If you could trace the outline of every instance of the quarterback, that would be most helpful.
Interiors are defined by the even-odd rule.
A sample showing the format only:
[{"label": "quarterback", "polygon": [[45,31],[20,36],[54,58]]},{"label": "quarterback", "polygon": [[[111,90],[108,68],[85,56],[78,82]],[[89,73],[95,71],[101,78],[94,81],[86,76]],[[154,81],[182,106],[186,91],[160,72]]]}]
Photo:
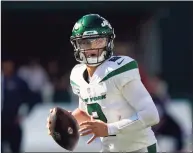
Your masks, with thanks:
[{"label": "quarterback", "polygon": [[137,62],[133,59],[127,56],[113,56],[113,47],[114,49],[113,41],[115,37],[114,31],[109,22],[105,19],[97,14],[87,14],[77,21],[72,31],[71,42],[74,48],[74,53],[76,60],[81,64],[77,64],[71,71],[70,81],[73,91],[79,98],[79,109],[80,109],[86,112],[91,116],[91,120],[80,123],[80,135],[83,136],[92,134],[93,136],[87,143],[91,143],[95,138],[100,137],[102,144],[102,148],[101,152],[145,152],[154,153],[158,152],[157,141],[151,127],[159,123],[159,117],[158,112],[150,95],[142,83],[139,72]]}]

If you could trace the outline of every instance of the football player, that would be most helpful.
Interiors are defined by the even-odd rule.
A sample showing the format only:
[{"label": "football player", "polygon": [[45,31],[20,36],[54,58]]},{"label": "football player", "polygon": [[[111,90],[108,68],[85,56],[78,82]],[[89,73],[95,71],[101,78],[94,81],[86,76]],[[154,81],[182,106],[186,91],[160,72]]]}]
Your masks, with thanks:
[{"label": "football player", "polygon": [[102,148],[101,152],[149,152],[154,153],[158,152],[157,141],[153,132],[151,126],[158,124],[159,120],[158,112],[150,95],[144,86],[141,81],[137,63],[135,60],[127,56],[113,56],[113,41],[115,37],[114,30],[107,20],[97,14],[87,14],[77,21],[72,31],[71,42],[74,48],[75,59],[81,64],[77,64],[72,70],[70,78],[71,85],[74,93],[79,96],[79,108],[87,113],[91,116],[91,120],[80,123],[80,135],[84,136],[92,134],[92,138],[87,143],[91,143],[95,138],[100,137],[102,142]]}]

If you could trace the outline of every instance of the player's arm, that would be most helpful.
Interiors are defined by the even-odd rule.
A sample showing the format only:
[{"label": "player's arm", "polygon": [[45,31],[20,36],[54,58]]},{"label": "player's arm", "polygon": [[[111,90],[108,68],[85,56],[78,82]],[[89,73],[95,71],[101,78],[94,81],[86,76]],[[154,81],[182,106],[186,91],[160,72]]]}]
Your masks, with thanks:
[{"label": "player's arm", "polygon": [[123,86],[122,85],[121,91],[124,97],[131,106],[136,110],[136,114],[133,114],[133,116],[127,119],[123,119],[117,122],[108,124],[108,131],[109,135],[116,134],[120,132],[121,131],[125,130],[129,132],[132,132],[144,129],[145,128],[152,126],[159,123],[159,117],[158,112],[154,103],[150,95],[142,83],[140,79],[132,79],[134,80],[130,81]]},{"label": "player's arm", "polygon": [[84,102],[82,101],[80,97],[79,98],[79,102],[78,106],[75,110],[71,111],[68,111],[73,114],[73,112],[76,112],[77,110],[78,109],[82,111],[86,112],[86,106]]},{"label": "player's arm", "polygon": [[85,101],[84,103],[80,97],[79,100],[79,104],[78,108],[75,109],[72,113],[72,114],[76,119],[79,124],[86,121],[90,121],[91,119],[90,115],[87,113],[87,111]]}]

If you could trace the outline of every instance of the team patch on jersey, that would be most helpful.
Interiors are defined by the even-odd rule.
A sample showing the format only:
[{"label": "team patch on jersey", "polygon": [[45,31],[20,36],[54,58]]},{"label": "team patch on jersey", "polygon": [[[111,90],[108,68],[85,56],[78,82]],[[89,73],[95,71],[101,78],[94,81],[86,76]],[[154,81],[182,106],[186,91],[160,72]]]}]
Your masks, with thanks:
[{"label": "team patch on jersey", "polygon": [[100,82],[105,81],[114,76],[118,75],[122,73],[133,69],[138,68],[138,65],[136,61],[131,61],[131,62],[126,64],[119,68],[115,70],[114,70],[105,76]]}]

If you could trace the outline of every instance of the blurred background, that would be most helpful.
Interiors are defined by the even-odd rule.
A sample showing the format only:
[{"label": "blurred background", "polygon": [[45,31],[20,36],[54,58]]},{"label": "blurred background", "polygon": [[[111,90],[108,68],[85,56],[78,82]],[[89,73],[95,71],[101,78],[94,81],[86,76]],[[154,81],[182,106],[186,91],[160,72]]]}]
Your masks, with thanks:
[{"label": "blurred background", "polygon": [[[160,147],[163,152],[170,151],[188,152],[192,150],[192,115],[193,93],[193,2],[134,2],[77,2],[73,1],[69,2],[62,1],[54,2],[9,2],[1,1],[1,34],[2,38],[1,49],[1,112],[2,119],[1,130],[1,138],[2,144],[1,148],[3,152],[19,152],[20,150],[24,152],[59,152],[66,151],[55,143],[51,137],[47,135],[46,123],[46,119],[49,113],[49,109],[55,106],[60,106],[72,110],[78,106],[77,97],[73,95],[69,82],[70,71],[76,63],[73,53],[73,49],[69,40],[73,26],[78,19],[84,15],[90,13],[95,13],[99,14],[108,20],[114,28],[116,36],[114,53],[117,55],[127,55],[136,59],[139,64],[141,77],[145,86],[150,93],[158,109],[161,120],[159,124],[153,128],[157,136]],[[89,137],[83,137],[80,141],[75,151],[87,152],[100,150],[100,142],[98,139],[90,145],[86,145],[86,141]]]}]

